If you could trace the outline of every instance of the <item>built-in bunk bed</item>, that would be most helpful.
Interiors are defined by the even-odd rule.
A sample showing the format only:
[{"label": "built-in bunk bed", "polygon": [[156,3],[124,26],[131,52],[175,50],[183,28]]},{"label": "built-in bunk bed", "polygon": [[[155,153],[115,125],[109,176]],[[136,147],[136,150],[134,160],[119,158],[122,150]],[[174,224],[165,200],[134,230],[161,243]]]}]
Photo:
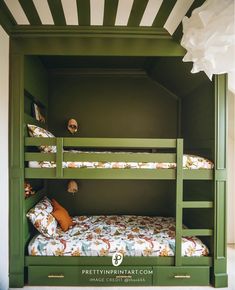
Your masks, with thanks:
[{"label": "built-in bunk bed", "polygon": [[[225,89],[226,81],[224,76],[216,77],[211,83],[204,75],[190,76],[188,65],[183,64],[180,57],[63,56],[55,56],[35,50],[32,57],[29,46],[25,45],[25,56],[14,63],[17,72],[21,72],[20,77],[13,74],[12,102],[17,100],[12,119],[12,130],[15,140],[17,135],[14,126],[20,125],[20,153],[17,161],[24,167],[11,173],[20,179],[18,186],[12,182],[13,195],[22,187],[22,196],[12,199],[15,217],[11,219],[11,241],[19,233],[20,243],[12,246],[11,258],[14,259],[14,252],[20,252],[18,266],[23,272],[12,274],[13,279],[29,285],[133,286],[190,285],[213,285],[219,287],[226,284],[226,270],[224,228],[225,185],[226,173],[225,139],[226,99]],[[53,214],[58,203],[66,209],[72,218],[72,224],[65,231]],[[68,121],[71,117],[78,122],[78,130],[72,135],[67,128]],[[30,184],[35,194],[24,199],[23,183]],[[77,192],[69,193],[67,186],[71,179],[79,185]],[[120,265],[115,266],[115,253],[124,255]],[[15,96],[20,91],[20,97]],[[17,220],[17,230],[14,224]]]}]

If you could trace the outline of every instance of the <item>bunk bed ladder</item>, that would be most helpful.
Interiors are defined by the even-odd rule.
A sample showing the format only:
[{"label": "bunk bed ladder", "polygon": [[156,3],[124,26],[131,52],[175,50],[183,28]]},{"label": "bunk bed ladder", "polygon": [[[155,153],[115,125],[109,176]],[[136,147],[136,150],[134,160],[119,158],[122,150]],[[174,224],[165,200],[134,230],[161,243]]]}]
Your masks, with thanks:
[{"label": "bunk bed ladder", "polygon": [[182,263],[182,254],[181,245],[182,233],[183,213],[183,139],[177,139],[176,154],[176,162],[177,166],[176,173],[176,214],[175,245],[175,266],[180,266]]}]

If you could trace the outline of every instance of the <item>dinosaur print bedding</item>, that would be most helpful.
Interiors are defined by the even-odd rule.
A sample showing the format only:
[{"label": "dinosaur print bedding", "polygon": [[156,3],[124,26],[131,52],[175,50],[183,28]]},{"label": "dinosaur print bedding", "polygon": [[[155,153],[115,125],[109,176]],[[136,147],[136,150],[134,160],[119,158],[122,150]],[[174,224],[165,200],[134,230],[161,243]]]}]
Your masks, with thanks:
[{"label": "dinosaur print bedding", "polygon": [[[125,256],[174,256],[175,248],[175,219],[171,217],[156,217],[128,215],[102,215],[98,216],[77,216],[73,217],[74,225],[68,231],[64,232],[58,227],[54,238],[50,238],[46,237],[41,234],[34,236],[30,242],[28,248],[29,255],[44,256],[111,256],[116,252],[120,252]],[[193,237],[182,237],[182,256],[207,256],[209,253],[208,249],[199,238]]]}]

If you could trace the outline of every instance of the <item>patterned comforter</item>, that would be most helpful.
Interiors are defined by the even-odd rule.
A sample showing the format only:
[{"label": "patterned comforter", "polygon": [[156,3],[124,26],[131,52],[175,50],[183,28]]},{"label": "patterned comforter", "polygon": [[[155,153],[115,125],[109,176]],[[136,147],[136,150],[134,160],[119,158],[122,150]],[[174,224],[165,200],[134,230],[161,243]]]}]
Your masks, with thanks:
[{"label": "patterned comforter", "polygon": [[[155,217],[127,215],[115,215],[103,216],[77,216],[73,218],[75,225],[66,232],[64,232],[59,228],[57,228],[57,233],[55,238],[48,238],[40,234],[34,237],[30,242],[28,248],[29,255],[50,256],[111,256],[116,252],[120,252],[127,256],[174,256],[175,248],[175,219],[171,217]],[[182,237],[182,256],[206,256],[209,252],[207,247],[203,244],[201,240],[196,237]]]},{"label": "patterned comforter", "polygon": [[[102,162],[104,161],[96,162],[90,162],[86,161],[80,162],[73,162],[69,161],[67,162],[63,162],[62,165],[63,168],[94,168],[113,169],[117,168],[118,169],[172,169],[176,168],[176,163],[152,162]],[[213,163],[209,160],[205,158],[199,156],[191,155],[183,155],[183,169],[213,169]],[[56,168],[56,163],[52,161],[40,161],[42,162],[34,161],[29,161],[29,168]],[[94,154],[98,154],[102,152],[88,152]],[[79,154],[79,151],[76,151],[75,154]],[[109,151],[104,153],[110,153]]]}]

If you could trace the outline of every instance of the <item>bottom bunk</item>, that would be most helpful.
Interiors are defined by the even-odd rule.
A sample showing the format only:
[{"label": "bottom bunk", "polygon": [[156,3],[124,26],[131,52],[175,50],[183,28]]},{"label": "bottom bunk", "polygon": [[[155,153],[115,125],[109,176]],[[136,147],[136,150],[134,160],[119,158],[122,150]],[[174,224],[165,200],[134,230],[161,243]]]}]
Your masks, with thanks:
[{"label": "bottom bunk", "polygon": [[31,238],[28,244],[25,262],[28,273],[28,284],[53,286],[57,285],[86,286],[121,286],[182,285],[208,285],[210,278],[209,270],[212,262],[207,246],[196,236],[182,237],[181,250],[181,265],[175,267],[175,219],[171,217],[141,216],[133,215],[108,215],[76,216],[72,218],[68,215],[67,211],[54,200],[50,201],[46,196],[27,212],[27,216],[39,232]]}]

